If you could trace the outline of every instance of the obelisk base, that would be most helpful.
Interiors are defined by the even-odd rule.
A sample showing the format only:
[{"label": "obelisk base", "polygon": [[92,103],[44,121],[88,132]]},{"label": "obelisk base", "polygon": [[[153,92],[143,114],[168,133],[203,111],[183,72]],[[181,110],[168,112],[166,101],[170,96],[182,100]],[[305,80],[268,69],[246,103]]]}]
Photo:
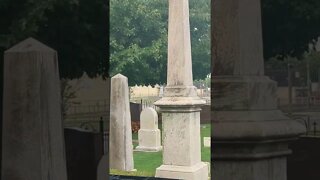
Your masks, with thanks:
[{"label": "obelisk base", "polygon": [[137,146],[135,150],[133,151],[148,152],[157,152],[162,151],[162,146],[155,147],[151,147]]},{"label": "obelisk base", "polygon": [[201,162],[197,164],[192,166],[182,166],[166,165],[162,165],[156,169],[156,177],[165,178],[177,179],[192,180],[208,180],[208,168],[207,164]]},{"label": "obelisk base", "polygon": [[305,130],[304,124],[291,119],[278,109],[277,104],[277,86],[276,82],[265,76],[214,76],[212,82],[213,92],[212,101],[213,99],[212,110],[212,130],[214,153],[212,158],[214,162],[214,170],[212,173],[212,179],[241,180],[287,180],[286,161],[286,157],[292,152],[288,147],[289,143],[299,137],[299,135],[304,134]]},{"label": "obelisk base", "polygon": [[156,177],[191,180],[208,180],[208,165],[201,161],[201,149],[200,116],[201,104],[204,104],[204,101],[197,97],[165,97],[155,103],[155,105],[159,106],[162,113],[163,155],[163,163],[160,167],[156,169]]},{"label": "obelisk base", "polygon": [[286,157],[284,156],[278,157],[265,159],[255,160],[246,160],[240,161],[242,160],[227,161],[221,160],[214,161],[215,165],[215,168],[212,175],[213,179],[238,180],[271,180],[269,179],[276,180],[287,180]]}]

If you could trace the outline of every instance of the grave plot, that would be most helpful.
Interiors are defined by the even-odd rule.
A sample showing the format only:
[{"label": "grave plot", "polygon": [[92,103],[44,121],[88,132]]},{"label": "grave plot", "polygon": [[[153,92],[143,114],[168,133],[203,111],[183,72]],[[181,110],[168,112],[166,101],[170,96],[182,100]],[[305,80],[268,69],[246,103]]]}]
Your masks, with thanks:
[{"label": "grave plot", "polygon": [[[154,177],[155,175],[156,168],[160,166],[162,162],[162,153],[161,151],[157,152],[144,152],[134,151],[133,154],[134,162],[134,166],[137,171],[135,172],[128,172],[111,169],[109,174],[120,175],[141,176]],[[210,163],[211,151],[210,147],[205,147],[203,141],[204,137],[210,137],[211,133],[211,125],[209,124],[201,124],[201,131],[200,129],[202,142],[201,145],[201,160],[206,163]],[[134,150],[139,145],[138,138],[138,133],[133,133],[132,135],[133,139],[132,138]],[[159,124],[159,130],[162,131],[162,124]]]}]

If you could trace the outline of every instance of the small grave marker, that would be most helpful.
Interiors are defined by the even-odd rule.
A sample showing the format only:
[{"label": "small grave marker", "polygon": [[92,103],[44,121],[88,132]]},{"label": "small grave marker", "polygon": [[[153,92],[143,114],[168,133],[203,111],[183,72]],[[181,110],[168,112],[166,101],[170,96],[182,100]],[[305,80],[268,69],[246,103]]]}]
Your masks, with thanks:
[{"label": "small grave marker", "polygon": [[211,147],[211,137],[204,137],[203,139],[204,147]]},{"label": "small grave marker", "polygon": [[159,129],[158,128],[158,116],[156,111],[152,108],[146,108],[141,112],[140,119],[140,124],[141,128],[138,132],[139,146],[137,146],[136,150],[139,151],[152,151],[156,152],[162,150],[161,141],[161,134]]}]

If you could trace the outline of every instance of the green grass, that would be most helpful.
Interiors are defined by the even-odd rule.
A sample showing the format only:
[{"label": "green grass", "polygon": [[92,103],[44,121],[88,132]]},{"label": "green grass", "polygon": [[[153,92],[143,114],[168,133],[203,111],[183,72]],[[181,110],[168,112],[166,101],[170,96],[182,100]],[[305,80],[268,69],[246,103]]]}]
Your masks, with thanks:
[{"label": "green grass", "polygon": [[160,166],[162,163],[162,152],[134,152],[134,166],[137,171],[146,172],[150,173],[152,177],[153,175],[154,177],[156,168]]},{"label": "green grass", "polygon": [[[134,152],[133,157],[134,155],[134,168],[137,169],[137,172],[125,172],[113,170],[110,171],[110,174],[119,175],[142,176],[154,176],[156,168],[160,166],[162,163],[162,152]],[[203,142],[203,137],[210,137],[211,135],[211,125],[209,124],[205,124],[201,125],[201,157],[202,161],[206,162],[210,162],[211,156],[211,151],[210,147],[204,147]],[[132,136],[134,143],[133,142],[134,148],[138,145],[137,139],[138,141],[138,133],[133,133]],[[161,124],[159,124],[159,128],[161,131]]]},{"label": "green grass", "polygon": [[138,140],[138,133],[132,133],[132,139],[134,140]]},{"label": "green grass", "polygon": [[154,175],[150,172],[138,171],[129,172],[127,171],[123,171],[112,169],[110,169],[110,174],[114,175],[118,175],[133,176],[143,176],[145,177],[152,176]]},{"label": "green grass", "polygon": [[204,147],[203,141],[203,137],[211,137],[211,124],[204,124],[202,125],[201,126],[201,157],[202,161],[207,162],[211,162],[211,148],[209,147]]}]

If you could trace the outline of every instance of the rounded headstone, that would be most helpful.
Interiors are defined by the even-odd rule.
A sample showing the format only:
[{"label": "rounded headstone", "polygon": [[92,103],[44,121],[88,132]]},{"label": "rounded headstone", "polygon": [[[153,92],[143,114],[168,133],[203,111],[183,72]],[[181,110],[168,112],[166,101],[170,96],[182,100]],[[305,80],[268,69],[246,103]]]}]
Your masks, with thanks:
[{"label": "rounded headstone", "polygon": [[158,115],[156,111],[152,108],[148,107],[150,108],[146,108],[141,112],[140,117],[140,125],[141,129],[158,129]]}]

